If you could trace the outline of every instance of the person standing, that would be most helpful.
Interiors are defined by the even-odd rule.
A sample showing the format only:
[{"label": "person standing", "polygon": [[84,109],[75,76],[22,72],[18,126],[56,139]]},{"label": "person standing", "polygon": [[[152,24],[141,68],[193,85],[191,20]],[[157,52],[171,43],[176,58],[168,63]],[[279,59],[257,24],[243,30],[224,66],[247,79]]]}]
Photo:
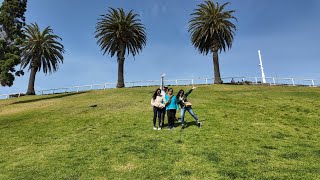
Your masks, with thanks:
[{"label": "person standing", "polygon": [[[163,86],[163,88],[161,92],[161,95],[165,98],[167,94],[168,88],[168,86]],[[161,118],[162,122],[162,127],[164,127],[164,121],[166,113],[166,108],[164,108],[162,112]]]},{"label": "person standing", "polygon": [[[162,113],[164,108],[165,110],[165,98],[161,95],[161,91],[160,88],[156,90],[151,100],[151,104],[153,107],[153,114],[154,112],[153,119],[153,129],[156,130],[161,130],[162,128]],[[158,129],[156,126],[156,120],[158,116]]]},{"label": "person standing", "polygon": [[176,112],[178,106],[177,103],[176,96],[173,95],[173,89],[171,88],[168,89],[168,93],[165,97],[166,103],[166,108],[168,119],[168,129],[171,130],[174,128],[174,123]]},{"label": "person standing", "polygon": [[200,128],[202,127],[202,123],[200,122],[198,118],[193,111],[192,106],[192,105],[187,99],[187,98],[190,94],[196,87],[194,87],[190,90],[185,94],[184,95],[184,90],[180,90],[177,95],[176,97],[177,101],[177,104],[180,105],[181,109],[181,113],[180,111],[181,117],[181,121],[182,129],[186,128],[185,127],[184,116],[185,118],[185,112],[188,111],[192,117],[196,120],[198,127]]}]

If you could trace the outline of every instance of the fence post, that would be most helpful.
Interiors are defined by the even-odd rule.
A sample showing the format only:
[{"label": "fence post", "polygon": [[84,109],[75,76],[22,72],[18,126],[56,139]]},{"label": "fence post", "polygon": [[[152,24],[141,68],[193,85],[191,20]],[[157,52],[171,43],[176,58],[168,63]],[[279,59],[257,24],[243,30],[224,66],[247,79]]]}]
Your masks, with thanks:
[{"label": "fence post", "polygon": [[295,86],[294,78],[292,78],[292,85]]}]

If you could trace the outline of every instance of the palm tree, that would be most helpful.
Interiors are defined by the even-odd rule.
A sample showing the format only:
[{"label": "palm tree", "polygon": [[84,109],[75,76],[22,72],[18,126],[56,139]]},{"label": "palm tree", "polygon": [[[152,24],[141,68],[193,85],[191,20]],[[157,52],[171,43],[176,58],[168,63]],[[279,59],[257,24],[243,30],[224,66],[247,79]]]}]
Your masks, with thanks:
[{"label": "palm tree", "polygon": [[225,52],[226,50],[231,48],[234,37],[234,31],[236,30],[236,26],[229,20],[238,20],[232,15],[235,11],[233,10],[229,11],[225,11],[225,6],[229,4],[229,2],[220,6],[218,3],[214,3],[212,0],[208,0],[203,3],[199,5],[197,9],[191,14],[192,18],[189,22],[189,31],[191,34],[192,43],[194,47],[198,49],[200,53],[206,55],[210,52],[214,53],[213,54],[214,74],[214,84],[221,84],[222,82],[220,75],[218,52],[223,50]]},{"label": "palm tree", "polygon": [[27,93],[29,95],[35,95],[35,91],[34,88],[36,73],[42,69],[45,74],[50,73],[57,71],[59,63],[63,63],[63,57],[64,49],[63,45],[56,40],[63,40],[58,36],[53,34],[53,30],[49,27],[46,27],[41,33],[39,26],[35,23],[36,24],[27,25],[24,30],[26,38],[21,47],[22,51],[22,55],[21,68],[25,68],[29,65],[30,74],[29,83]]},{"label": "palm tree", "polygon": [[107,14],[101,16],[98,20],[96,27],[95,38],[98,38],[97,43],[100,47],[104,55],[107,53],[113,57],[116,53],[118,64],[118,77],[117,88],[121,88],[125,86],[123,72],[124,74],[124,67],[125,55],[131,53],[135,58],[135,55],[141,53],[142,49],[146,44],[146,37],[145,28],[138,17],[132,10],[126,14],[122,8],[115,9],[110,7]]}]

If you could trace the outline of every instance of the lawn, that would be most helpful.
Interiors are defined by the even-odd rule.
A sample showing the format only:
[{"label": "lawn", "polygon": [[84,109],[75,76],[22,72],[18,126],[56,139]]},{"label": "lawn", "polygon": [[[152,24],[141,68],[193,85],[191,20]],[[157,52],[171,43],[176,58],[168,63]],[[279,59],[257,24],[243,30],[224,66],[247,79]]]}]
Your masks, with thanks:
[{"label": "lawn", "polygon": [[[117,89],[19,98],[0,101],[0,179],[320,179],[320,89],[307,87],[245,86],[212,85],[198,87],[189,97],[195,112],[203,123],[203,128],[198,128],[189,114],[185,115],[188,125],[186,129],[182,130],[180,125],[172,131],[165,129],[158,131],[152,130],[152,108],[149,103],[155,87]],[[174,87],[175,93],[181,88],[187,90],[191,87]]]}]

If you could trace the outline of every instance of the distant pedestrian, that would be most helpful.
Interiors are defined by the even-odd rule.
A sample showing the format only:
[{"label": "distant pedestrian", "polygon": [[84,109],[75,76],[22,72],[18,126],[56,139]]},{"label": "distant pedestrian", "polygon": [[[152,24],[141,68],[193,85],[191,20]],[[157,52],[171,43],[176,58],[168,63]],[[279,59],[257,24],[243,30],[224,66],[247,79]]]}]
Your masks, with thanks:
[{"label": "distant pedestrian", "polygon": [[190,90],[185,94],[184,95],[184,90],[180,90],[177,95],[176,97],[177,99],[177,104],[180,105],[181,109],[181,121],[182,129],[186,128],[185,127],[184,116],[185,118],[185,112],[188,111],[196,121],[199,128],[202,127],[202,123],[200,122],[198,118],[193,111],[192,106],[192,105],[187,99],[187,98],[190,94],[196,87],[194,87]]},{"label": "distant pedestrian", "polygon": [[231,80],[231,84],[235,84],[235,81],[233,77]]},{"label": "distant pedestrian", "polygon": [[[151,100],[151,104],[153,107],[153,129],[156,130],[161,130],[162,128],[162,119],[163,111],[165,108],[165,98],[161,95],[161,91],[160,88],[156,90]],[[156,125],[156,120],[158,116],[158,129]]]}]

